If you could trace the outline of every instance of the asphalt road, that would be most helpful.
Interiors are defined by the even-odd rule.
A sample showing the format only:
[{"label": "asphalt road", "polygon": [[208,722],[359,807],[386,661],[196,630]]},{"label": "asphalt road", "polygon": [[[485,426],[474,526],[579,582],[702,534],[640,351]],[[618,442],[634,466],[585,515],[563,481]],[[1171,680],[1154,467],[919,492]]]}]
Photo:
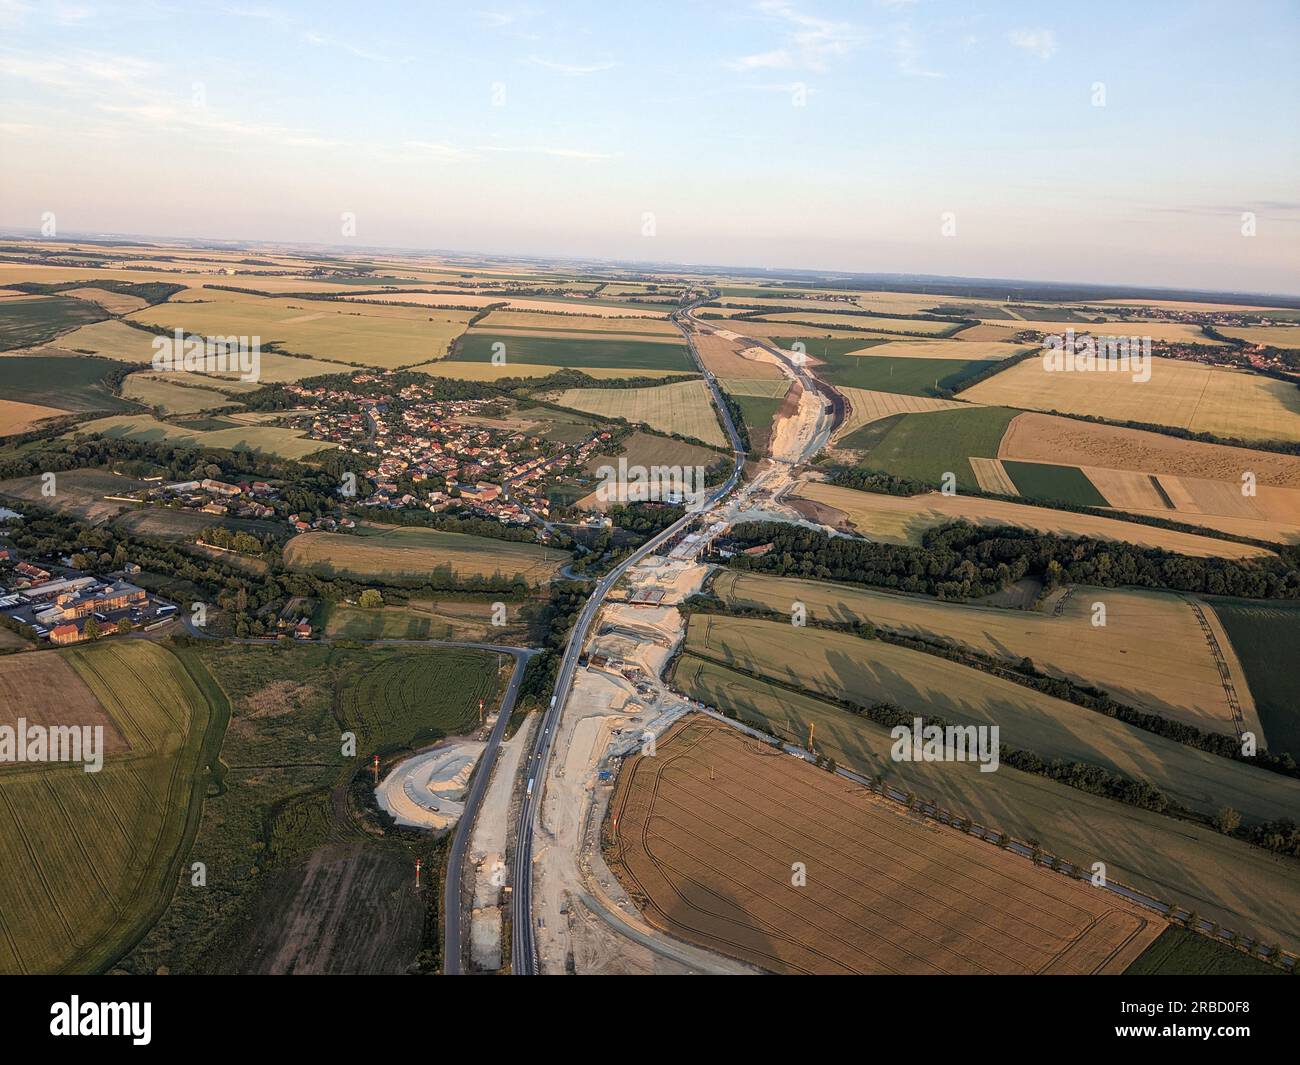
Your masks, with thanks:
[{"label": "asphalt road", "polygon": [[541,792],[558,722],[578,668],[578,661],[594,619],[608,593],[625,572],[713,509],[739,483],[745,458],[737,432],[713,376],[700,359],[689,331],[682,325],[679,315],[689,315],[689,307],[674,315],[674,321],[683,329],[690,349],[713,394],[735,453],[735,466],[726,483],[713,490],[702,506],[654,536],[600,579],[573,626],[558,674],[552,698],[539,728],[535,746],[526,763],[527,789],[520,813],[515,853],[512,923],[512,972],[518,975],[535,975],[538,967],[531,896],[534,834],[539,818]]},{"label": "asphalt road", "polygon": [[501,742],[517,697],[528,660],[537,653],[537,649],[471,644],[457,646],[477,647],[511,654],[515,660],[514,670],[498,711],[498,719],[480,759],[469,791],[464,801],[464,811],[457,825],[451,846],[444,885],[443,913],[444,917],[443,969],[446,975],[462,974],[463,934],[467,907],[461,903],[464,857],[482,799],[490,780]]}]

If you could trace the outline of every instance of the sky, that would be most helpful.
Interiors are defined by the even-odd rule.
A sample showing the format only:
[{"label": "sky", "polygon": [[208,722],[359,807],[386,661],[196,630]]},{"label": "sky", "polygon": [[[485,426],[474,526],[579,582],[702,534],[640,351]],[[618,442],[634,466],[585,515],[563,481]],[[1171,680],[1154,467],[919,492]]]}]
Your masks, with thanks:
[{"label": "sky", "polygon": [[1036,3],[921,0],[712,0],[708,2],[316,3],[0,0],[0,226],[38,229],[50,212],[60,234],[87,232],[761,267],[1125,283],[1299,294],[1300,276],[1300,4],[1254,0]]}]

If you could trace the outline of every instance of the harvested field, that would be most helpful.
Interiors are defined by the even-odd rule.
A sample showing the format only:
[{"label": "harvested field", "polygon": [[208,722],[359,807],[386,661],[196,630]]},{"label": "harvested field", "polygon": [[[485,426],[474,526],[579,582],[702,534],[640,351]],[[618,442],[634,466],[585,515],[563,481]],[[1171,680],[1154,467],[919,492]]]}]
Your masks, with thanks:
[{"label": "harvested field", "polygon": [[813,311],[798,311],[764,316],[767,322],[782,323],[797,322],[807,326],[875,331],[885,334],[921,334],[927,336],[943,336],[957,328],[955,323],[913,319],[860,316],[848,314],[820,313]]},{"label": "harvested field", "polygon": [[1243,471],[1253,471],[1259,484],[1300,489],[1300,456],[1178,439],[1158,433],[1092,423],[1038,413],[1019,414],[1008,427],[996,455],[1000,458],[1059,463],[1062,455],[1068,455],[1083,465],[1156,474],[1197,477],[1232,482],[1240,486]]},{"label": "harvested field", "polygon": [[954,401],[842,386],[839,391],[847,401],[848,412],[844,422],[836,434],[837,439],[847,436],[863,426],[898,413],[921,413],[970,406]]},{"label": "harvested field", "polygon": [[1124,804],[1004,766],[994,773],[983,773],[971,762],[894,762],[890,730],[826,702],[687,655],[675,668],[675,685],[687,694],[797,745],[806,743],[809,722],[815,722],[816,751],[871,779],[879,774],[893,787],[913,792],[958,815],[1023,841],[1037,840],[1045,851],[1084,867],[1101,860],[1108,879],[1197,910],[1231,930],[1296,949],[1300,943],[1293,916],[1300,911],[1300,885],[1296,860],[1266,852],[1202,826]]},{"label": "harvested field", "polygon": [[777,379],[743,378],[718,378],[718,384],[723,390],[734,396],[780,399],[784,397],[790,386],[790,380],[784,377]]},{"label": "harvested field", "polygon": [[595,333],[601,335],[632,335],[642,339],[658,337],[680,344],[682,335],[676,325],[666,320],[637,312],[631,317],[614,317],[610,315],[585,315],[578,311],[562,314],[521,312],[513,310],[493,311],[474,327],[490,333],[499,330],[532,332],[541,335],[555,333]]},{"label": "harvested field", "polygon": [[1267,549],[1120,520],[1035,506],[961,495],[945,496],[936,492],[907,498],[864,492],[806,480],[795,489],[798,495],[841,511],[860,533],[869,538],[894,543],[919,543],[922,532],[959,519],[981,525],[1005,525],[1065,536],[1115,540],[1196,557],[1250,558],[1271,554]]},{"label": "harvested field", "polygon": [[1275,325],[1271,326],[1237,327],[1224,326],[1217,330],[1227,336],[1243,340],[1250,344],[1266,345],[1272,347],[1294,350],[1300,349],[1300,325]]},{"label": "harvested field", "polygon": [[1136,383],[1129,374],[1110,372],[1048,372],[1040,359],[1030,358],[969,388],[962,397],[976,402],[1100,417],[1118,421],[1146,422],[1247,440],[1300,441],[1300,391],[1294,385],[1259,375],[1169,359],[1152,358],[1150,381]]},{"label": "harvested field", "polygon": [[863,349],[866,355],[880,357],[969,361],[974,360],[1001,360],[1030,349],[1030,345],[971,341],[964,342],[955,339],[938,341],[922,340],[890,341]]},{"label": "harvested field", "polygon": [[983,323],[966,328],[953,335],[952,340],[971,342],[1000,342],[1005,343],[1017,330],[1025,327],[1018,323],[1008,322],[1004,324]]},{"label": "harvested field", "polygon": [[726,441],[713,404],[710,390],[704,381],[700,379],[644,388],[618,389],[569,389],[548,397],[551,402],[605,418],[621,418],[631,422],[639,422],[659,431],[689,437],[713,446],[726,446]]},{"label": "harvested field", "polygon": [[155,335],[145,330],[136,328],[116,319],[108,319],[90,325],[86,325],[60,338],[60,346],[67,350],[127,362],[148,363],[152,360]]},{"label": "harvested field", "polygon": [[[624,765],[611,806],[609,863],[650,921],[668,933],[778,973],[961,974],[1121,973],[1165,926],[1130,903],[1044,869],[967,835],[909,819],[897,805],[712,721],[692,716],[661,741],[656,758],[638,757]],[[807,886],[792,886],[791,866],[802,861],[807,871]]]},{"label": "harvested field", "polygon": [[185,414],[232,405],[237,401],[209,388],[178,384],[162,377],[138,373],[133,373],[123,382],[122,393],[125,397],[150,406],[161,408],[165,414]]},{"label": "harvested field", "polygon": [[1016,496],[1020,494],[1015,484],[1011,479],[1001,461],[997,459],[970,456],[969,461],[979,487],[982,491],[1011,496]]},{"label": "harvested field", "polygon": [[0,400],[0,437],[22,433],[36,426],[43,420],[65,415],[69,412],[53,407],[11,400]]},{"label": "harvested field", "polygon": [[[1074,587],[1048,612],[952,603],[819,581],[772,577],[730,570],[717,574],[713,591],[728,605],[765,607],[785,614],[797,600],[805,605],[810,619],[841,623],[868,620],[883,628],[907,637],[940,638],[1015,665],[1026,656],[1045,673],[1106,690],[1115,700],[1208,730],[1236,735],[1231,709],[1214,655],[1191,605],[1178,595],[1144,590]],[[1228,647],[1226,663],[1248,722],[1254,724],[1254,710],[1243,669]],[[1106,626],[1092,625],[1094,603],[1105,604]]]},{"label": "harvested field", "polygon": [[171,301],[134,314],[131,319],[167,329],[181,328],[202,335],[259,336],[263,345],[275,344],[280,351],[381,368],[396,368],[439,358],[447,352],[452,340],[464,332],[473,311],[376,306],[249,296],[205,289],[203,301]]},{"label": "harvested field", "polygon": [[118,315],[127,314],[141,309],[149,305],[148,301],[140,297],[96,287],[84,287],[65,290],[60,294],[92,302],[111,314]]},{"label": "harvested field", "polygon": [[121,415],[102,418],[81,424],[66,435],[72,437],[89,434],[140,441],[179,443],[202,447],[259,452],[278,455],[285,458],[299,460],[332,446],[326,441],[307,439],[300,430],[268,426],[251,426],[207,431],[186,429],[173,423],[160,421],[149,415]]},{"label": "harvested field", "polygon": [[1300,781],[1210,754],[980,670],[932,654],[876,640],[868,641],[845,633],[748,618],[694,614],[688,624],[685,651],[813,695],[864,707],[885,702],[922,716],[934,715],[950,723],[1000,727],[1000,743],[1012,749],[1031,752],[1045,759],[1087,763],[1155,786],[1173,803],[1211,817],[1226,805],[1239,811],[1248,823],[1300,817]]},{"label": "harvested field", "polygon": [[743,353],[750,345],[713,334],[697,334],[695,344],[701,360],[709,371],[719,378],[751,378],[786,381],[786,379],[774,361],[762,361],[747,357]]},{"label": "harvested field", "polygon": [[361,526],[356,534],[309,532],[293,537],[284,547],[284,560],[289,567],[313,572],[342,574],[360,578],[386,578],[434,580],[440,577],[462,580],[475,578],[522,579],[529,583],[545,583],[570,556],[565,552],[531,543],[506,541],[430,529],[372,526]]}]

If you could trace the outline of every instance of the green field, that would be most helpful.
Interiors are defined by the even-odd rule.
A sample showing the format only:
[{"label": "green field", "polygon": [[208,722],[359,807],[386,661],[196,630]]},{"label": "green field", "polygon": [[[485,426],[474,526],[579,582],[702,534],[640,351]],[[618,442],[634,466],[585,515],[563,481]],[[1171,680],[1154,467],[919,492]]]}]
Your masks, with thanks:
[{"label": "green field", "polygon": [[805,353],[812,357],[823,360],[833,360],[848,353],[865,349],[884,343],[882,339],[867,339],[859,337],[772,337],[772,343],[787,351],[793,350],[794,343],[802,343]]},{"label": "green field", "polygon": [[1187,975],[1192,976],[1235,976],[1284,975],[1280,969],[1244,953],[1223,942],[1216,943],[1205,935],[1195,933],[1183,928],[1171,926],[1165,929],[1161,934],[1125,971],[1124,975],[1145,976]]},{"label": "green field", "polygon": [[956,389],[966,380],[997,364],[997,360],[964,360],[877,357],[869,355],[832,355],[824,359],[825,364],[820,373],[833,384],[871,390],[932,397]]},{"label": "green field", "polygon": [[741,417],[748,434],[751,452],[761,455],[766,452],[772,433],[772,422],[785,397],[775,398],[762,396],[740,395],[727,393],[741,412]]},{"label": "green field", "polygon": [[92,302],[66,296],[42,296],[27,298],[20,297],[0,299],[0,350],[9,350],[34,346],[46,343],[64,332],[107,318],[108,313]]},{"label": "green field", "polygon": [[1300,882],[1289,862],[1204,827],[1125,805],[1004,766],[984,775],[971,763],[893,761],[889,730],[822,700],[685,653],[676,665],[673,686],[695,699],[796,744],[806,743],[809,723],[814,723],[816,751],[871,779],[881,774],[891,786],[911,791],[975,822],[1026,840],[1037,840],[1047,851],[1074,862],[1105,861],[1109,878],[1161,898],[1197,908],[1203,917],[1220,921],[1226,928],[1295,949],[1300,943],[1293,916],[1300,911]]},{"label": "green field", "polygon": [[35,356],[16,355],[0,357],[0,368],[5,384],[4,399],[50,406],[75,412],[140,409],[135,405],[113,394],[105,382],[107,375],[119,368],[119,364],[103,359],[87,357]]},{"label": "green field", "polygon": [[1273,752],[1288,752],[1300,761],[1300,669],[1295,668],[1300,659],[1300,604],[1293,602],[1266,602],[1215,597],[1209,601],[1224,627],[1245,671],[1269,748]]},{"label": "green field", "polygon": [[[456,353],[443,361],[464,362],[491,362],[494,353],[493,344],[504,343],[507,370],[510,364],[546,365],[584,369],[592,367],[634,370],[673,370],[692,371],[696,368],[684,344],[619,339],[613,336],[589,339],[470,332],[461,339]],[[561,318],[556,329],[563,328]]]},{"label": "green field", "polygon": [[[972,407],[905,415],[891,425],[871,446],[860,465],[864,467],[939,486],[945,472],[954,472],[958,489],[978,490],[979,486],[969,462],[969,456],[994,458],[1009,422],[1020,412],[1008,408],[994,407]],[[846,446],[855,446],[851,441],[874,427],[869,425],[845,441]]]},{"label": "green field", "polygon": [[[189,889],[187,877],[156,926],[117,967],[129,973],[263,971],[288,964],[276,958],[285,949],[299,966],[316,964],[328,972],[403,972],[416,960],[425,908],[414,893],[402,893],[417,853],[429,860],[429,841],[385,836],[359,825],[356,806],[368,793],[370,758],[378,752],[387,766],[417,745],[477,722],[479,697],[491,711],[498,698],[498,655],[460,649],[336,648],[320,645],[258,646],[206,645],[198,649],[218,696],[229,704],[230,722],[220,754],[226,770],[221,791],[208,796],[191,854],[207,863],[208,889]],[[343,754],[343,734],[356,735],[356,755]],[[320,894],[302,890],[310,882]]]},{"label": "green field", "polygon": [[[85,773],[79,763],[4,767],[0,780],[0,973],[96,972],[106,969],[153,921],[176,886],[185,837],[195,826],[205,771],[205,736],[216,712],[177,657],[158,645],[142,641],[114,639],[61,652],[40,652],[4,659],[0,719],[11,724],[17,715],[58,706],[60,724],[105,722],[106,756],[100,773]],[[40,675],[23,680],[23,671],[33,669]],[[44,698],[32,702],[37,683]]]},{"label": "green field", "polygon": [[1064,502],[1083,506],[1108,507],[1109,503],[1081,470],[1076,467],[1008,460],[1003,460],[1003,465],[1021,496],[1039,500]]}]

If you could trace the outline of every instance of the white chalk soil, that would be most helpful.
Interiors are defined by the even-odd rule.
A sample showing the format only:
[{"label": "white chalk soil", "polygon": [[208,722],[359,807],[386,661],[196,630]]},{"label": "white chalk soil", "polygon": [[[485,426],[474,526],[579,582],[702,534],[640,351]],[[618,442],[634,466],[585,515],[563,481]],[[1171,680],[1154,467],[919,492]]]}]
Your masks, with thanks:
[{"label": "white chalk soil", "polygon": [[440,830],[454,826],[464,811],[464,798],[473,769],[486,745],[479,741],[458,740],[442,743],[398,763],[376,788],[376,798],[380,806],[400,824],[410,827]]}]

